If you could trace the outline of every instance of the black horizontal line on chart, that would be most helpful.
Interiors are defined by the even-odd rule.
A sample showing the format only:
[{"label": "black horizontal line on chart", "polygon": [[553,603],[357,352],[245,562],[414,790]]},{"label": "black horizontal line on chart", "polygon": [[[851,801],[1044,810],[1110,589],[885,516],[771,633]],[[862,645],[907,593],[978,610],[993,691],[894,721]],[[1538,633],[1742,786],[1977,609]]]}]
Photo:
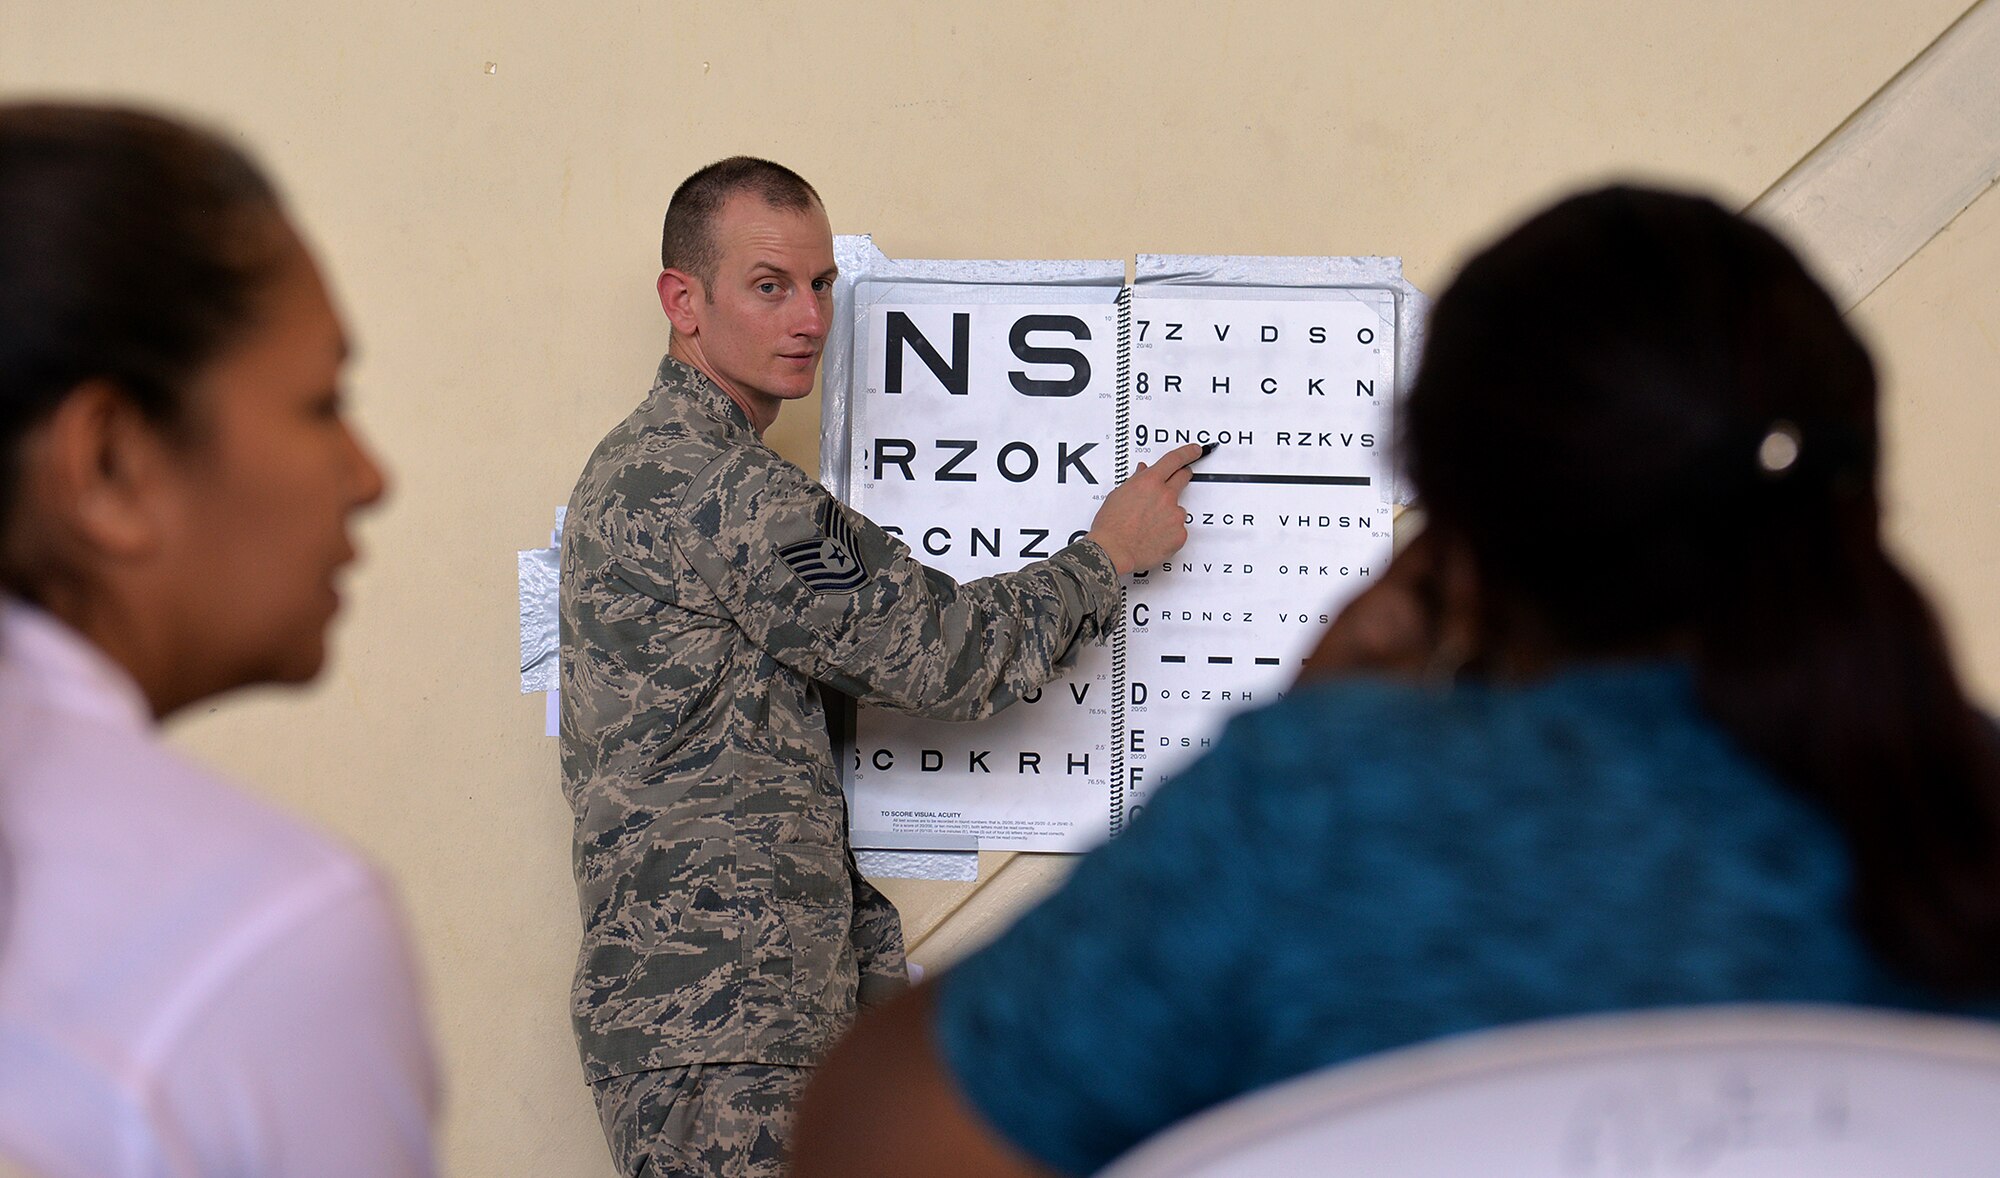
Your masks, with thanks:
[{"label": "black horizontal line on chart", "polygon": [[1362,486],[1371,486],[1371,478],[1367,476],[1261,474],[1234,474],[1197,472],[1190,475],[1193,482],[1249,484]]}]

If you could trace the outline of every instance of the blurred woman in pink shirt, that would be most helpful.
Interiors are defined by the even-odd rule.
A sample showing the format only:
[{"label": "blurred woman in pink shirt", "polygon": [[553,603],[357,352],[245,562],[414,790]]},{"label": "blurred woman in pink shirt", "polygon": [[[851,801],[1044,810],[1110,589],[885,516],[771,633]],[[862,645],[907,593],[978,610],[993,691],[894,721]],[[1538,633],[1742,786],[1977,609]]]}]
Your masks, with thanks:
[{"label": "blurred woman in pink shirt", "polygon": [[155,725],[175,711],[245,684],[309,681],[322,667],[340,569],[354,558],[348,518],[383,495],[384,477],[343,418],[340,379],[349,343],[313,259],[255,166],[215,136],[122,108],[0,104],[0,1158],[44,1176],[429,1175],[437,1083],[415,975],[396,908],[382,879],[354,853],[166,748]]}]

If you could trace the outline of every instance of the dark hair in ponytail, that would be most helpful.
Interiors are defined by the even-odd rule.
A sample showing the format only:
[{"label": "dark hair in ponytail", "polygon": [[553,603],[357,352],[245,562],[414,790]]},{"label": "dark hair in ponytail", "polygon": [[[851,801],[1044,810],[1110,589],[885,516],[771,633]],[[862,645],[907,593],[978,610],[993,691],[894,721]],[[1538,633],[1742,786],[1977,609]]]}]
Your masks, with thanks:
[{"label": "dark hair in ponytail", "polygon": [[[1919,980],[1954,993],[2000,989],[2000,739],[1964,696],[1931,608],[1880,545],[1875,378],[1871,361],[1826,294],[1772,234],[1702,198],[1617,187],[1568,199],[1532,219],[1473,259],[1437,304],[1406,421],[1410,471],[1432,519],[1467,541],[1492,592],[1527,607],[1563,643],[1580,652],[1612,652],[1677,641],[1692,651],[1703,704],[1742,747],[1832,816],[1844,833],[1854,864],[1853,919],[1882,959]],[[1565,526],[1521,526],[1559,508]]]},{"label": "dark hair in ponytail", "polygon": [[270,185],[244,155],[214,136],[138,110],[29,102],[0,105],[0,521],[13,521],[22,438],[79,385],[97,378],[111,382],[154,420],[170,425],[182,420],[183,395],[193,375],[250,323],[255,299],[282,256],[278,200]]}]

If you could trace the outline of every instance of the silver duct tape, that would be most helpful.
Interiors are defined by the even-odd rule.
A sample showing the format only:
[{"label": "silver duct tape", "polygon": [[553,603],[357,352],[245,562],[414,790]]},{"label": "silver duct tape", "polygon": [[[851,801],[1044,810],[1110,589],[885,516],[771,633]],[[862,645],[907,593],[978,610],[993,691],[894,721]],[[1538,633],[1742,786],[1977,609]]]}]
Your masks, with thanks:
[{"label": "silver duct tape", "polygon": [[1405,286],[1400,257],[1373,255],[1349,256],[1265,256],[1138,254],[1135,259],[1136,284],[1174,284],[1229,287],[1256,286],[1307,287],[1374,286]]},{"label": "silver duct tape", "polygon": [[[1207,297],[1258,299],[1316,299],[1343,288],[1386,290],[1393,294],[1396,317],[1395,397],[1397,410],[1417,374],[1431,300],[1403,276],[1400,256],[1305,257],[1141,254],[1135,259],[1135,294],[1141,298],[1151,289],[1179,286],[1200,287]],[[1411,492],[1407,479],[1399,478],[1389,497],[1393,503],[1410,504]]]},{"label": "silver duct tape", "polygon": [[975,882],[978,876],[978,853],[974,851],[946,851],[938,852],[883,850],[855,850],[857,867],[865,877]]},{"label": "silver duct tape", "polygon": [[517,574],[519,605],[521,692],[554,691],[558,689],[558,572],[561,535],[566,508],[557,508],[550,547],[517,551]]},{"label": "silver duct tape", "polygon": [[521,688],[522,693],[556,690],[558,683],[558,660],[556,625],[558,548],[517,551],[520,632]]},{"label": "silver duct tape", "polygon": [[[888,261],[874,245],[870,235],[836,235],[833,243],[838,274],[834,291],[835,313],[822,356],[821,381],[821,406],[822,420],[820,480],[837,498],[848,498],[848,459],[851,424],[850,399],[845,391],[853,368],[857,331],[852,313],[854,288],[861,275]],[[849,314],[842,315],[839,308],[848,308]]]}]

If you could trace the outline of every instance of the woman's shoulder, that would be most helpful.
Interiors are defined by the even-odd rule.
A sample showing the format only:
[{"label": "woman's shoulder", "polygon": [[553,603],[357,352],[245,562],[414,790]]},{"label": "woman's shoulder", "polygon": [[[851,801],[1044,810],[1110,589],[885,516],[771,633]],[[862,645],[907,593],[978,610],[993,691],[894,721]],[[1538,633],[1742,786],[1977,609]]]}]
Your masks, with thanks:
[{"label": "woman's shoulder", "polygon": [[[411,1037],[410,1053],[422,1054],[421,1014],[413,968],[393,895],[380,874],[348,846],[142,733],[96,730],[58,718],[42,727],[30,756],[1,785],[0,841],[12,872],[7,919],[0,943],[0,1055],[10,1046],[32,1052],[34,1087],[21,1092],[0,1081],[0,1105],[15,1099],[31,1127],[42,1112],[79,1109],[145,1137],[165,1115],[209,1143],[236,1090],[271,1094],[274,1075],[312,1069],[298,1060],[301,1051],[395,1059],[398,1048],[374,1048],[388,1032]],[[87,1135],[65,1137],[62,1118],[50,1116],[37,1131],[67,1156],[96,1147]],[[402,1073],[385,1065],[377,1079]]]},{"label": "woman's shoulder", "polygon": [[1287,804],[1306,794],[1319,806],[1386,805],[1423,810],[1441,797],[1463,806],[1468,798],[1487,798],[1497,805],[1541,796],[1559,779],[1661,784],[1692,767],[1719,781],[1757,772],[1700,709],[1688,670],[1665,662],[1575,667],[1525,683],[1460,682],[1443,684],[1384,677],[1352,676],[1299,686],[1282,699],[1235,717],[1218,744],[1213,771],[1239,782],[1260,807]]},{"label": "woman's shoulder", "polygon": [[131,1045],[173,1037],[168,1022],[200,1008],[204,996],[312,927],[360,922],[387,951],[395,948],[394,906],[383,880],[361,854],[144,733],[108,730],[60,716],[46,718],[9,772],[0,826],[12,872],[12,904],[0,966],[9,983],[8,1017],[37,1021],[57,1035],[65,1018],[80,1032]]},{"label": "woman's shoulder", "polygon": [[1490,691],[1478,686],[1443,685],[1406,678],[1376,675],[1347,675],[1336,678],[1296,684],[1272,702],[1257,701],[1229,721],[1221,743],[1234,757],[1268,765],[1346,766],[1438,747],[1439,740],[1451,735],[1464,740],[1472,729],[1487,726],[1495,702]]},{"label": "woman's shoulder", "polygon": [[70,839],[75,850],[106,861],[118,850],[149,849],[142,859],[146,876],[164,883],[186,876],[210,875],[223,870],[246,871],[275,880],[316,874],[360,864],[359,856],[337,839],[147,731],[128,731],[60,715],[45,717],[25,749],[16,744],[9,788],[28,810],[26,822],[50,824],[45,837]]},{"label": "woman's shoulder", "polygon": [[1571,666],[1542,677],[1517,683],[1474,680],[1443,682],[1376,675],[1353,675],[1300,684],[1272,703],[1242,714],[1231,724],[1261,748],[1324,747],[1329,740],[1341,739],[1356,753],[1372,748],[1437,748],[1441,742],[1464,741],[1484,742],[1524,729],[1542,732],[1571,726],[1613,732],[1627,727],[1708,726],[1695,701],[1692,673],[1673,662],[1628,662]]}]

